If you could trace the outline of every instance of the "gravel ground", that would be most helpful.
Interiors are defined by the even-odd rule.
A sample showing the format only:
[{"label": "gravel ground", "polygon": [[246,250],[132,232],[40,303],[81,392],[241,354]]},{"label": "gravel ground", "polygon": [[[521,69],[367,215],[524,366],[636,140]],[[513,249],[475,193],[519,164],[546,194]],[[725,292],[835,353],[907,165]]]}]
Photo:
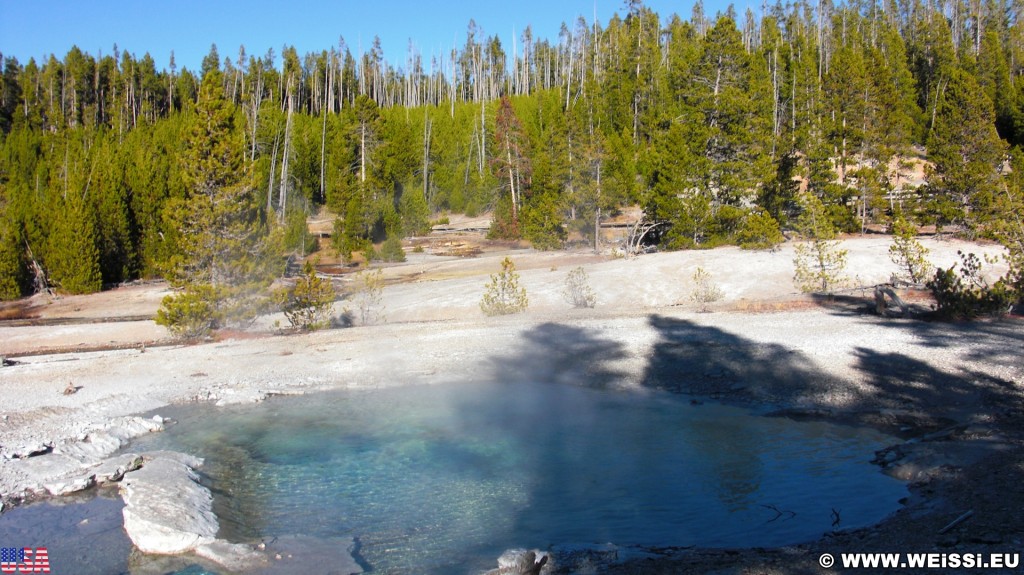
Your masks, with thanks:
[{"label": "gravel ground", "polygon": [[[136,286],[85,298],[66,298],[51,304],[33,299],[35,317],[57,322],[74,316],[73,325],[24,326],[0,323],[0,353],[18,362],[0,370],[0,493],[8,504],[22,496],[26,480],[13,456],[35,445],[73,437],[112,418],[188,401],[246,402],[272,395],[342,387],[369,388],[490,377],[497,374],[628,388],[655,387],[729,402],[773,406],[780,415],[876,426],[907,441],[879,455],[880,468],[911,482],[911,493],[902,509],[876,528],[839,533],[806,545],[774,550],[678,550],[603,567],[606,573],[819,573],[818,555],[853,551],[989,553],[1022,551],[1024,462],[1024,364],[1024,331],[1019,319],[957,324],[874,317],[856,290],[829,301],[797,295],[792,286],[792,247],[772,253],[745,252],[734,248],[611,259],[580,253],[493,252],[469,261],[414,253],[407,264],[386,269],[385,324],[299,335],[274,335],[269,330],[203,345],[151,345],[165,336],[151,323],[134,317],[154,311],[165,286]],[[532,302],[529,313],[505,318],[484,318],[477,305],[488,276],[506,254],[516,261]],[[846,240],[852,274],[864,285],[884,281],[891,272],[885,237]],[[560,297],[565,274],[579,264],[586,268],[598,297],[597,309],[571,311]],[[710,271],[726,296],[710,313],[698,313],[689,301],[690,277],[698,265]],[[959,248],[996,253],[996,247],[928,241],[934,263],[949,266]],[[974,516],[944,534],[939,529],[968,510]],[[70,383],[80,389],[70,396],[61,393]],[[80,318],[117,321],[85,325]]]}]

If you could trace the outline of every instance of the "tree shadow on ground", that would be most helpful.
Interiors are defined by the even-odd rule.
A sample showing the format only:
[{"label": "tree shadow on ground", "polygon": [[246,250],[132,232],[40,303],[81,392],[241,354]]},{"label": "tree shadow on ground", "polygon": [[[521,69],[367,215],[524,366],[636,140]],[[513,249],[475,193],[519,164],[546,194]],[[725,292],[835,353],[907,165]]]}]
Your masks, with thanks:
[{"label": "tree shadow on ground", "polygon": [[642,381],[643,385],[673,391],[799,407],[805,412],[837,413],[904,412],[914,415],[915,422],[897,416],[890,424],[904,427],[908,423],[928,428],[953,420],[967,420],[975,413],[1002,409],[1017,413],[1024,394],[1008,376],[1020,362],[1020,350],[1024,348],[1024,334],[1009,323],[995,322],[950,325],[916,321],[889,321],[878,318],[864,321],[911,331],[916,339],[914,345],[960,351],[939,365],[933,365],[904,353],[881,350],[865,345],[849,350],[855,359],[853,379],[832,374],[801,351],[773,342],[760,342],[686,320],[655,315],[648,322],[659,334]]},{"label": "tree shadow on ground", "polygon": [[647,322],[658,334],[641,381],[642,386],[684,393],[704,395],[714,397],[727,396],[750,399],[771,404],[799,397],[814,390],[831,388],[836,378],[821,369],[807,356],[798,350],[776,343],[754,341],[718,328],[698,324],[688,320],[652,315]]},{"label": "tree shadow on ground", "polygon": [[[919,411],[933,416],[965,419],[975,412],[1014,408],[1021,404],[1021,392],[1011,380],[974,369],[952,358],[950,363],[939,368],[901,353],[880,351],[858,346],[853,352],[857,358],[856,368],[863,376],[873,396],[873,402],[884,408]],[[978,352],[988,356],[996,352]]]},{"label": "tree shadow on ground", "polygon": [[[872,288],[863,288],[852,293],[842,294],[827,294],[815,293],[810,295],[811,300],[818,306],[834,315],[851,317],[864,316],[878,316]],[[899,293],[908,311],[907,317],[918,319],[931,319],[935,310],[929,304],[919,300],[916,296],[912,298],[903,293]],[[900,317],[903,311],[890,299],[886,297],[887,313],[890,317]]]},{"label": "tree shadow on ground", "polygon": [[521,347],[510,355],[502,355],[494,358],[495,377],[507,382],[556,383],[601,388],[619,387],[624,384],[625,374],[613,368],[610,364],[627,356],[623,343],[600,337],[585,329],[554,323],[545,323],[524,332]]}]

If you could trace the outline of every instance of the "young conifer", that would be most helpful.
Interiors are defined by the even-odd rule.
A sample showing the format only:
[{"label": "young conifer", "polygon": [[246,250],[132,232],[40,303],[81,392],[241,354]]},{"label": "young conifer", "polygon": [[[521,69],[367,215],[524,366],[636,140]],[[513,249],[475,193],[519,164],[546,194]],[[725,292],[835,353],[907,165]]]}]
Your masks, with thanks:
[{"label": "young conifer", "polygon": [[514,314],[527,310],[528,301],[525,289],[519,286],[519,276],[511,259],[507,257],[501,262],[502,268],[500,272],[491,275],[491,282],[486,286],[486,290],[480,304],[482,310],[487,316]]}]

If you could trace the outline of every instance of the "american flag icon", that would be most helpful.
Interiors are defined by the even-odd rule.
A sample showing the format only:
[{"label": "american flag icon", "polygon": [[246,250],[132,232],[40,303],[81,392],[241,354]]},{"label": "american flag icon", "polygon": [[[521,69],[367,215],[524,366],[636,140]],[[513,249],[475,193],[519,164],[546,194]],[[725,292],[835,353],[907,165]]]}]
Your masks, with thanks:
[{"label": "american flag icon", "polygon": [[28,547],[20,548],[14,548],[2,547],[0,551],[0,573],[6,574],[15,572],[24,573],[51,573],[47,548],[43,547],[33,549]]},{"label": "american flag icon", "polygon": [[0,563],[23,563],[25,559],[25,554],[26,548],[11,548],[5,547],[0,549]]}]

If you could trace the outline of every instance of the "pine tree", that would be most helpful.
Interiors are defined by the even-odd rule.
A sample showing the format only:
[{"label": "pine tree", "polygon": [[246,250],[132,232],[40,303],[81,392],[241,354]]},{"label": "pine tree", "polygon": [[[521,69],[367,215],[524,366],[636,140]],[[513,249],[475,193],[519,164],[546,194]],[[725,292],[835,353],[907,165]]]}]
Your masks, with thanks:
[{"label": "pine tree", "polygon": [[50,279],[62,292],[70,294],[84,294],[98,292],[102,287],[102,278],[100,270],[100,257],[96,236],[94,218],[84,200],[72,192],[63,203],[60,212],[56,215],[53,228],[48,239],[48,246],[45,264]]},{"label": "pine tree", "polygon": [[846,282],[844,273],[847,260],[847,250],[840,249],[836,237],[836,231],[827,215],[822,203],[812,195],[806,194],[803,199],[803,212],[798,220],[798,229],[805,241],[796,246],[796,255],[794,261],[795,270],[794,281],[802,291],[830,294]]},{"label": "pine tree", "polygon": [[576,308],[593,308],[596,304],[596,295],[590,285],[587,273],[581,265],[570,271],[566,278],[562,295],[565,300]]},{"label": "pine tree", "polygon": [[506,256],[501,263],[502,268],[500,272],[491,275],[491,281],[487,286],[480,304],[482,311],[489,316],[515,314],[526,310],[528,306],[528,300],[525,288],[519,286],[519,276],[511,259]]},{"label": "pine tree", "polygon": [[916,226],[899,214],[893,221],[892,225],[893,241],[889,248],[889,254],[891,261],[900,269],[894,277],[918,284],[924,282],[933,268],[927,258],[929,251],[916,240],[917,230]]},{"label": "pine tree", "polygon": [[329,324],[331,308],[336,297],[336,293],[330,280],[318,277],[313,262],[307,261],[303,267],[303,274],[292,288],[283,290],[275,294],[282,311],[292,327],[306,331],[311,331],[324,328]]},{"label": "pine tree", "polygon": [[156,321],[171,328],[182,318],[181,306],[190,314],[206,314],[207,317],[192,318],[186,314],[187,324],[198,324],[198,328],[190,328],[186,335],[196,336],[229,323],[245,325],[267,304],[263,291],[282,264],[275,251],[277,241],[270,237],[264,214],[260,210],[242,153],[241,133],[235,130],[233,110],[225,98],[219,73],[211,69],[204,77],[195,116],[189,126],[183,159],[183,177],[189,193],[178,214],[181,253],[176,260],[170,279],[173,285],[183,292],[166,297]]},{"label": "pine tree", "polygon": [[697,267],[692,277],[694,285],[690,295],[690,299],[698,304],[698,311],[702,313],[708,313],[710,304],[720,300],[724,297],[724,293],[714,282],[711,274],[701,267]]},{"label": "pine tree", "polygon": [[23,295],[28,279],[28,270],[22,236],[14,221],[7,213],[7,209],[0,207],[0,301],[16,299]]},{"label": "pine tree", "polygon": [[756,187],[767,178],[771,131],[771,98],[765,62],[755,54],[749,54],[745,51],[741,36],[733,21],[726,17],[718,19],[704,40],[703,53],[694,68],[694,105],[702,122],[701,131],[694,141],[697,146],[693,151],[706,159],[700,170],[704,181],[701,188],[712,193],[718,204],[738,204],[751,198]]},{"label": "pine tree", "polygon": [[930,210],[940,223],[951,223],[975,230],[991,213],[991,207],[1002,186],[999,170],[1005,157],[1006,145],[999,138],[995,128],[995,116],[992,103],[972,76],[958,69],[952,74],[937,106],[934,128],[928,141],[929,157],[934,164],[934,169],[929,175],[929,189],[937,196]]}]

